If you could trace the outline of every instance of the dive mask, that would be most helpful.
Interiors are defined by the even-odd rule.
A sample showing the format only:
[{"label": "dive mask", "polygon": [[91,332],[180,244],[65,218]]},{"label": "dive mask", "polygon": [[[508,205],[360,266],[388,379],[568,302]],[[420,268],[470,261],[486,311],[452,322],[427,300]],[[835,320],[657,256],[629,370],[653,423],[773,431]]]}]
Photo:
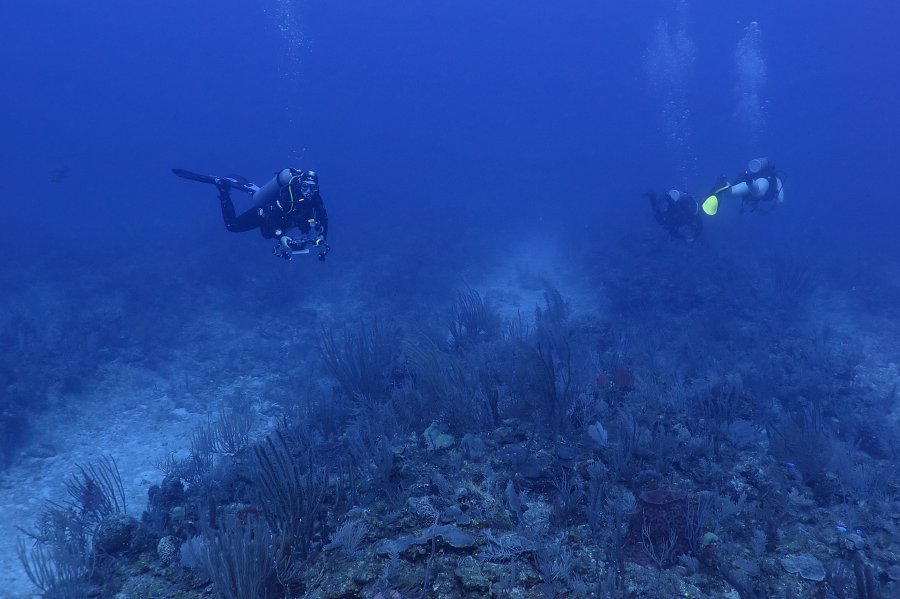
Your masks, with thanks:
[{"label": "dive mask", "polygon": [[285,214],[289,214],[295,210],[300,202],[313,199],[318,190],[318,186],[315,180],[311,179],[307,172],[302,174],[292,175],[288,183],[281,188],[280,193],[280,198],[278,202],[279,207]]},{"label": "dive mask", "polygon": [[313,198],[318,191],[318,187],[317,182],[307,179],[301,181],[299,185],[300,193],[305,200],[309,200]]}]

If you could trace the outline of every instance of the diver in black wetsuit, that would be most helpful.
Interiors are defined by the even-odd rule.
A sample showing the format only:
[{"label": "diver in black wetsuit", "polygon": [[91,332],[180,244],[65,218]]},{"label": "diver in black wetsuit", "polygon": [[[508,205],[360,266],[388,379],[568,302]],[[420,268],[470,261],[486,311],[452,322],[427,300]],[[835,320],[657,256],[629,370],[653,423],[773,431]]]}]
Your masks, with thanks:
[{"label": "diver in black wetsuit", "polygon": [[[222,176],[205,175],[178,168],[172,168],[173,174],[186,179],[215,185],[218,189],[223,218],[227,231],[242,232],[258,228],[265,239],[274,239],[278,241],[273,250],[274,255],[290,261],[295,254],[309,254],[314,248],[321,262],[331,250],[326,241],[328,233],[328,216],[319,190],[318,177],[314,171],[303,171],[287,168],[280,171],[262,187],[236,175]],[[232,188],[251,194],[255,205],[237,216],[231,196]],[[300,234],[287,234],[295,227]]]},{"label": "diver in black wetsuit", "polygon": [[[274,255],[290,260],[295,253],[307,253],[312,248],[320,248],[319,259],[324,260],[330,248],[325,242],[328,234],[328,218],[322,198],[319,192],[318,177],[314,171],[300,171],[293,169],[284,169],[271,181],[261,188],[247,182],[242,182],[230,177],[217,177],[214,182],[218,189],[223,218],[227,230],[233,232],[244,232],[258,228],[265,239],[277,239],[279,243],[273,250]],[[232,187],[252,194],[256,201],[254,206],[237,216],[230,194]],[[296,237],[287,234],[294,227],[301,234]]]},{"label": "diver in black wetsuit", "polygon": [[673,189],[658,197],[654,192],[649,192],[644,196],[649,198],[655,220],[675,238],[691,242],[695,240],[702,232],[703,224],[700,215],[700,207],[694,198],[687,193]]}]

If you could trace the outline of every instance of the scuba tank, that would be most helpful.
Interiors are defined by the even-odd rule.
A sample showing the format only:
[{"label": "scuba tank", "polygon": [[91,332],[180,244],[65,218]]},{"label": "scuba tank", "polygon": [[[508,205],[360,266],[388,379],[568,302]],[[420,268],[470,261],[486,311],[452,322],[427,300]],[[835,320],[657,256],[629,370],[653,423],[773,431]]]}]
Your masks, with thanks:
[{"label": "scuba tank", "polygon": [[761,157],[754,159],[750,160],[748,164],[748,172],[752,174],[758,174],[769,166],[769,161],[767,157]]},{"label": "scuba tank", "polygon": [[783,184],[779,176],[773,176],[774,171],[767,157],[759,157],[748,162],[748,172],[753,175],[760,175],[765,171],[769,171],[767,176],[759,177],[750,182],[748,191],[755,197],[760,198],[767,195],[772,185],[775,186],[774,198],[779,204],[784,202],[784,195]]},{"label": "scuba tank", "polygon": [[687,195],[675,189],[672,189],[667,192],[668,197],[674,202],[678,202],[683,196]]},{"label": "scuba tank", "polygon": [[294,174],[293,169],[285,168],[277,173],[276,175],[256,191],[253,196],[254,201],[259,205],[275,203],[281,198],[281,189],[285,186],[289,184]]}]

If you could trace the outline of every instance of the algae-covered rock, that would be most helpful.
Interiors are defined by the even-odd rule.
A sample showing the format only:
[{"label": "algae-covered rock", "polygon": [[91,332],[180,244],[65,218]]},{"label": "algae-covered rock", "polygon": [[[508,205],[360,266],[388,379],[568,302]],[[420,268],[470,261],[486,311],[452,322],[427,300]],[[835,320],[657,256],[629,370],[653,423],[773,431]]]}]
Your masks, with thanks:
[{"label": "algae-covered rock", "polygon": [[858,550],[862,550],[866,544],[865,539],[858,534],[854,533],[850,533],[843,537],[844,546],[849,550],[853,551]]},{"label": "algae-covered rock", "polygon": [[810,554],[804,553],[802,554],[790,555],[781,559],[781,564],[787,572],[798,575],[807,580],[816,581],[823,581],[825,578],[825,570],[821,562]]},{"label": "algae-covered rock", "polygon": [[435,537],[439,538],[452,547],[459,549],[473,546],[477,540],[475,536],[460,529],[453,525],[432,526],[420,535],[405,535],[396,539],[384,540],[378,548],[378,553],[387,554],[404,552],[413,545],[422,545],[428,543]]},{"label": "algae-covered rock", "polygon": [[454,573],[460,584],[467,592],[480,596],[488,596],[491,585],[491,582],[488,574],[484,571],[482,563],[477,560],[472,556],[465,556],[458,564],[454,571]]},{"label": "algae-covered rock", "polygon": [[114,599],[143,599],[159,597],[166,597],[174,599],[185,598],[193,596],[195,597],[199,594],[175,589],[170,582],[162,578],[159,578],[150,574],[136,574],[126,578],[121,589],[114,597]]},{"label": "algae-covered rock", "polygon": [[451,435],[443,431],[441,426],[435,421],[424,431],[423,435],[428,451],[436,451],[448,449],[455,444],[455,438]]},{"label": "algae-covered rock", "polygon": [[470,460],[479,461],[483,459],[487,452],[487,448],[485,442],[478,436],[471,434],[466,434],[462,440],[460,446],[465,456]]},{"label": "algae-covered rock", "polygon": [[900,565],[895,564],[889,567],[886,571],[887,576],[893,581],[900,581]]},{"label": "algae-covered rock", "polygon": [[113,514],[105,519],[100,523],[94,536],[94,547],[99,551],[108,555],[117,556],[127,554],[136,554],[151,546],[151,539],[148,533],[138,521],[124,514]]}]

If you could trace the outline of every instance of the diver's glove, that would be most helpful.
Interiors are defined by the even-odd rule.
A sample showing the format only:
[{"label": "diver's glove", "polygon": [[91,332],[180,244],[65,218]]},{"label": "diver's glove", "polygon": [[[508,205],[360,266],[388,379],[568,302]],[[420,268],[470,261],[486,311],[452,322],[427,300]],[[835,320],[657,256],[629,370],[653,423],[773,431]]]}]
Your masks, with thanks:
[{"label": "diver's glove", "polygon": [[324,235],[320,234],[313,239],[307,240],[308,245],[319,250],[318,255],[317,253],[318,260],[324,262],[325,258],[331,249],[329,245],[326,242]]},{"label": "diver's glove", "polygon": [[294,254],[303,253],[309,253],[307,246],[313,243],[311,240],[305,239],[296,240],[290,236],[284,235],[279,238],[279,242],[273,247],[273,255],[284,259],[290,261]]},{"label": "diver's glove", "polygon": [[296,242],[291,236],[284,235],[279,238],[278,242],[273,248],[272,252],[274,256],[282,258],[288,261],[292,260],[294,252],[302,249],[302,247],[297,247],[298,242]]},{"label": "diver's glove", "polygon": [[291,251],[281,244],[279,243],[274,246],[272,250],[273,255],[276,257],[282,258],[287,261],[292,261],[293,255]]},{"label": "diver's glove", "polygon": [[317,240],[316,245],[320,250],[317,257],[320,262],[324,262],[326,257],[331,250],[330,245],[325,242],[324,238],[322,238],[321,241]]}]

